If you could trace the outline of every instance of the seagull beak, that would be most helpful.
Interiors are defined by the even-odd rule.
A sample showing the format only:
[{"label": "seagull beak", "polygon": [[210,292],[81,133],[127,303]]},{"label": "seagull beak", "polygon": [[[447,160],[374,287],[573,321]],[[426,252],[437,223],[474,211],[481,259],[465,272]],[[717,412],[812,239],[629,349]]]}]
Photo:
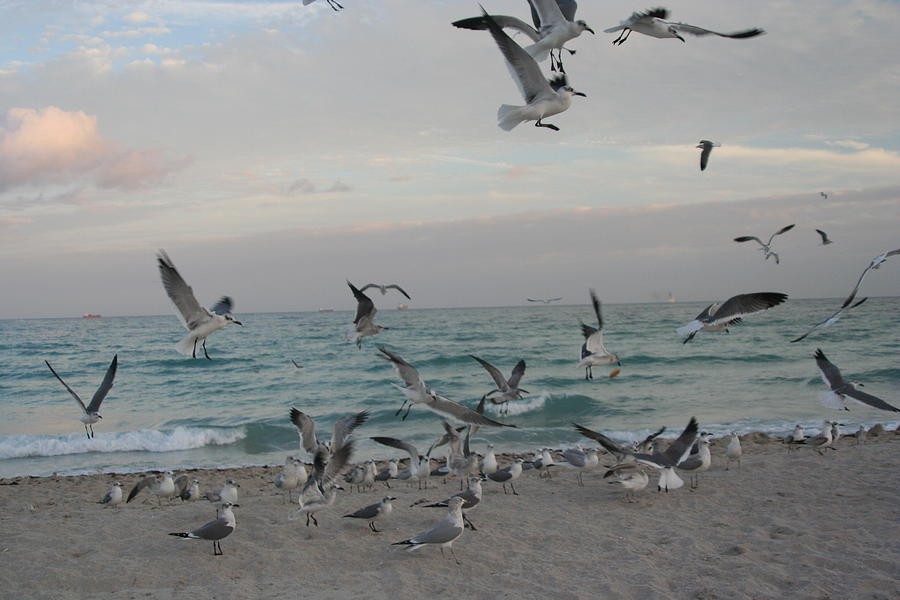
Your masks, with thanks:
[{"label": "seagull beak", "polygon": [[234,323],[240,326],[244,326],[243,325],[240,321],[234,320],[233,319],[233,323]]},{"label": "seagull beak", "polygon": [[586,94],[585,94],[581,92],[573,92],[573,95],[577,96],[586,97],[587,97]]},{"label": "seagull beak", "polygon": [[683,37],[682,37],[676,34],[675,33],[675,37],[676,37],[682,41],[684,44],[685,40]]},{"label": "seagull beak", "polygon": [[232,508],[236,507],[240,507],[240,505],[238,504],[232,504],[231,506]]},{"label": "seagull beak", "polygon": [[98,414],[97,417],[98,419],[102,419],[103,418],[102,416]]}]

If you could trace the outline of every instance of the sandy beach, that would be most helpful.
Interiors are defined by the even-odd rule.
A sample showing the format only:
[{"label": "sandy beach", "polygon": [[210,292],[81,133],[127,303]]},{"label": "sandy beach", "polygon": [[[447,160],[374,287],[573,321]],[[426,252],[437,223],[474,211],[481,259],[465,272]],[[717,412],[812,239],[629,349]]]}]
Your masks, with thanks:
[{"label": "sandy beach", "polygon": [[[658,493],[649,486],[634,504],[624,502],[620,490],[602,479],[602,468],[586,475],[580,488],[573,472],[558,470],[551,479],[539,479],[532,470],[517,481],[518,496],[504,494],[499,485],[487,481],[483,503],[470,514],[479,531],[466,531],[454,546],[462,565],[442,559],[437,548],[425,547],[412,554],[390,545],[424,529],[444,515],[445,510],[409,506],[418,499],[440,500],[459,490],[456,479],[426,491],[394,482],[391,491],[378,484],[372,492],[341,492],[332,510],[318,514],[321,527],[306,529],[303,520],[287,521],[291,509],[271,484],[280,466],[195,472],[205,490],[218,487],[230,476],[242,484],[236,531],[222,542],[224,556],[213,557],[211,543],[170,537],[166,533],[192,529],[214,518],[215,508],[206,501],[159,506],[144,492],[130,504],[114,509],[96,503],[115,479],[122,482],[126,495],[140,474],[0,480],[0,595],[4,598],[329,598],[368,597],[708,599],[827,598],[889,599],[900,597],[900,435],[881,430],[859,448],[854,438],[844,438],[824,457],[807,448],[788,453],[780,441],[758,433],[743,437],[743,467],[725,470],[723,439],[713,441],[713,469],[702,474],[699,489]],[[364,522],[339,517],[389,494],[398,497],[392,517],[380,525],[384,533],[371,533]]]}]

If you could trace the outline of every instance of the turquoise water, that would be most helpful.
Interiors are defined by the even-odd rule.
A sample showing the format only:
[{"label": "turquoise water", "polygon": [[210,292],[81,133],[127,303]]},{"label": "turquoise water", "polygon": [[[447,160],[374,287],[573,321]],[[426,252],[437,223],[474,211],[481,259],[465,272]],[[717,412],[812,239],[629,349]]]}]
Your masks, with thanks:
[{"label": "turquoise water", "polygon": [[[388,434],[425,447],[442,432],[439,416],[416,406],[405,423],[393,415],[402,402],[394,369],[377,355],[375,343],[387,345],[417,367],[425,381],[445,396],[472,406],[493,386],[486,372],[467,355],[476,354],[508,373],[521,357],[528,365],[522,385],[533,393],[511,406],[510,415],[499,419],[518,425],[518,429],[482,429],[477,440],[492,440],[501,450],[530,450],[540,445],[567,446],[580,440],[569,424],[573,421],[631,440],[665,424],[677,431],[695,414],[706,430],[785,432],[797,422],[816,428],[824,418],[837,417],[853,430],[857,424],[898,423],[896,415],[852,404],[850,412],[834,412],[820,405],[816,395],[824,389],[811,355],[817,346],[849,377],[864,382],[868,392],[900,405],[900,298],[873,298],[834,325],[795,345],[787,342],[838,307],[840,300],[798,300],[752,316],[729,334],[702,332],[685,346],[673,330],[691,320],[706,303],[604,305],[605,345],[623,359],[622,375],[608,379],[609,367],[594,367],[595,380],[584,381],[584,371],[575,367],[582,341],[578,320],[591,321],[589,305],[382,311],[377,321],[392,328],[365,341],[361,350],[343,340],[351,312],[315,313],[237,314],[246,327],[231,326],[212,335],[207,345],[213,360],[182,358],[173,348],[184,332],[175,316],[18,320],[0,320],[0,476],[282,463],[285,454],[298,451],[297,435],[287,416],[291,405],[312,415],[327,430],[335,419],[352,411],[369,410],[372,418],[359,430],[357,458],[385,455],[385,449],[367,440],[369,436]],[[115,352],[120,356],[115,386],[104,403],[93,441],[85,437],[77,406],[42,362],[46,359],[85,400],[91,398]]]}]

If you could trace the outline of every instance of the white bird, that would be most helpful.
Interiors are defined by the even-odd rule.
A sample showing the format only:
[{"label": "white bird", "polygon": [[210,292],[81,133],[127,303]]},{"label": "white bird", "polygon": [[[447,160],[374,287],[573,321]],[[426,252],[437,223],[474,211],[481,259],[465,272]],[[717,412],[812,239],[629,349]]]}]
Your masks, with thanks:
[{"label": "white bird", "polygon": [[536,303],[549,304],[553,302],[559,301],[563,299],[563,297],[559,297],[555,298],[539,299],[525,298],[529,302]]},{"label": "white bird", "polygon": [[238,488],[241,486],[233,479],[227,479],[223,487],[216,490],[212,490],[207,492],[204,497],[211,502],[222,504],[226,503],[230,503],[233,505],[237,505],[238,499]]},{"label": "white bird", "polygon": [[237,505],[226,502],[218,509],[218,518],[206,524],[199,528],[189,532],[180,532],[170,533],[169,535],[190,539],[199,539],[213,542],[215,556],[222,555],[220,541],[232,533],[236,526],[235,518],[231,508]]},{"label": "white bird", "polygon": [[478,477],[474,477],[470,479],[468,489],[458,493],[440,502],[425,505],[425,507],[448,507],[451,500],[455,498],[461,498],[465,501],[462,506],[462,513],[464,524],[469,527],[475,532],[477,529],[466,514],[477,507],[480,503],[483,497],[482,484],[482,478]]},{"label": "white bird", "polygon": [[837,443],[840,439],[842,437],[841,424],[836,421],[832,423],[832,427],[831,425],[832,433],[833,443]]},{"label": "white bird", "polygon": [[315,454],[313,474],[305,484],[298,500],[300,507],[293,513],[289,515],[289,521],[297,520],[301,515],[306,514],[306,526],[309,527],[311,520],[317,528],[319,524],[314,514],[330,507],[334,502],[338,487],[336,480],[342,470],[348,463],[353,451],[353,440],[347,440],[340,446],[329,451],[324,448],[318,448]]},{"label": "white bird", "polygon": [[686,325],[677,329],[677,333],[684,338],[683,343],[691,341],[698,331],[728,331],[727,326],[742,323],[743,316],[779,305],[788,298],[787,294],[771,292],[759,292],[733,296],[720,305],[715,303],[708,306],[692,321]]},{"label": "white bird", "polygon": [[[508,402],[522,397],[524,392],[526,395],[529,391],[519,387],[519,383],[523,377],[526,367],[525,361],[521,360],[514,366],[508,382],[498,369],[486,361],[474,355],[469,356],[475,360],[488,372],[497,387],[485,395],[494,405],[505,405],[508,413]],[[500,394],[495,397],[494,394]]]},{"label": "white bird", "polygon": [[186,475],[182,475],[174,479],[175,491],[175,496],[177,496],[183,501],[195,501],[200,499],[201,497],[199,486],[199,480],[195,478],[191,478]]},{"label": "white bird", "polygon": [[788,451],[799,448],[802,445],[806,445],[807,438],[803,428],[799,423],[794,428],[791,434],[790,434],[784,439],[784,443],[788,445]]},{"label": "white bird", "polygon": [[712,142],[708,140],[700,140],[700,141],[696,148],[701,148],[702,150],[700,157],[700,170],[704,171],[707,166],[710,154],[711,154],[712,148],[721,146],[721,144]]},{"label": "white bird", "polygon": [[791,343],[799,342],[804,339],[817,329],[828,327],[837,322],[845,312],[857,307],[865,302],[869,297],[865,297],[849,306],[840,308],[825,319],[817,323],[802,335],[792,340]]},{"label": "white bird", "polygon": [[523,470],[522,466],[524,462],[522,458],[516,458],[510,466],[497,470],[492,473],[485,473],[486,477],[492,481],[501,483],[505,494],[507,494],[506,485],[509,484],[513,494],[518,496],[518,493],[515,489],[513,482],[520,477]]},{"label": "white bird", "polygon": [[774,233],[768,240],[768,242],[763,243],[761,239],[755,236],[741,236],[734,238],[734,241],[740,243],[748,241],[755,241],[762,247],[758,249],[763,251],[765,260],[767,260],[771,257],[774,257],[776,264],[780,264],[779,255],[773,251],[772,251],[770,247],[775,237],[784,233],[792,229],[796,225],[792,224],[782,228]]},{"label": "white bird", "polygon": [[455,561],[459,564],[452,547],[453,542],[461,536],[464,530],[464,524],[462,512],[462,506],[466,500],[459,497],[453,497],[448,504],[448,515],[429,529],[410,538],[391,545],[409,545],[408,551],[413,551],[425,545],[431,544],[439,546],[445,559],[444,548],[449,548]]},{"label": "white bird", "polygon": [[[598,324],[597,328],[581,323],[582,333],[585,339],[581,349],[581,359],[577,366],[586,370],[585,379],[593,379],[592,367],[613,364],[621,367],[621,363],[617,354],[608,352],[603,344],[603,322],[600,302],[597,297],[595,291],[591,288],[590,295],[593,308]],[[621,368],[611,371],[609,378],[614,377],[619,374]]]},{"label": "white bird", "polygon": [[117,369],[117,354],[116,354],[107,370],[103,380],[87,406],[83,402],[74,390],[68,386],[52,367],[49,362],[45,360],[45,363],[54,375],[66,389],[79,405],[82,410],[82,414],[78,419],[83,423],[87,437],[90,439],[94,437],[92,425],[98,422],[102,417],[99,413],[100,405],[111,390]]},{"label": "white bird", "polygon": [[346,281],[357,301],[357,311],[353,324],[348,330],[348,341],[355,342],[359,349],[361,346],[362,338],[374,335],[390,328],[374,324],[374,318],[377,312],[373,302],[368,296],[354,286],[351,282]]},{"label": "white bird", "polygon": [[858,446],[866,442],[867,433],[864,426],[860,425],[859,428],[855,434],[855,437],[857,441],[857,446]]},{"label": "white bird", "polygon": [[709,447],[709,437],[701,435],[701,439],[697,442],[698,448],[697,454],[692,454],[676,467],[680,470],[689,472],[691,489],[696,489],[699,484],[699,473],[708,470],[711,465],[711,455]]},{"label": "white bird", "polygon": [[355,518],[367,520],[369,528],[374,532],[380,532],[375,525],[376,521],[385,519],[391,514],[393,509],[392,502],[397,499],[396,497],[386,496],[379,502],[369,505],[352,513],[344,515],[344,518]]},{"label": "white bird", "polygon": [[642,464],[634,463],[622,463],[612,467],[606,471],[603,477],[607,478],[615,474],[617,478],[607,483],[620,485],[625,491],[624,497],[626,502],[634,502],[636,493],[645,489],[649,482],[649,477],[646,471],[649,467]]},{"label": "white bird", "polygon": [[305,484],[308,479],[308,474],[304,465],[298,458],[289,455],[285,460],[285,464],[281,472],[275,477],[274,484],[277,489],[287,492],[287,503],[292,502],[292,494],[293,490],[300,486]]},{"label": "white bird", "polygon": [[853,301],[864,278],[869,271],[879,269],[882,263],[886,261],[888,257],[900,254],[900,249],[886,252],[872,259],[869,264],[864,270],[860,276],[855,286],[842,305],[842,308],[847,307]]},{"label": "white bird", "polygon": [[498,111],[498,125],[507,132],[523,121],[535,121],[535,126],[559,131],[558,126],[543,123],[542,119],[564,112],[571,104],[572,96],[585,96],[585,94],[575,91],[568,84],[564,73],[548,81],[543,75],[535,59],[507,35],[496,21],[482,9],[483,21],[505,58],[511,74],[526,102],[524,106],[501,105]]},{"label": "white bird", "polygon": [[[538,62],[543,62],[549,57],[551,61],[551,70],[565,73],[561,58],[561,51],[564,49],[574,55],[575,51],[563,47],[566,43],[578,37],[585,31],[595,34],[585,21],[574,19],[577,8],[576,0],[528,0],[531,11],[534,27],[515,17],[494,14],[493,19],[500,27],[513,29],[526,35],[534,43],[523,49]],[[454,26],[467,29],[482,30],[488,27],[483,17],[476,17],[453,22]],[[556,57],[553,56],[553,50],[557,51]]]},{"label": "white bird", "polygon": [[618,38],[613,41],[613,45],[620,45],[625,42],[633,31],[655,38],[667,38],[678,39],[685,43],[684,39],[680,34],[684,33],[696,36],[713,35],[729,38],[738,39],[750,38],[765,33],[760,29],[756,28],[730,33],[722,33],[702,28],[684,23],[667,21],[669,14],[668,10],[660,7],[641,12],[634,12],[628,19],[621,21],[620,25],[604,30],[605,33],[621,32]]},{"label": "white bird", "polygon": [[413,404],[419,404],[445,418],[469,424],[500,427],[516,427],[512,425],[508,425],[495,421],[464,406],[439,395],[432,389],[426,386],[416,369],[397,354],[379,345],[378,350],[385,356],[381,357],[393,364],[404,383],[403,387],[394,385],[404,393],[405,400],[394,416],[398,415],[409,402],[410,406],[403,418],[405,420]]},{"label": "white bird", "polygon": [[584,471],[596,467],[599,463],[599,457],[596,450],[590,450],[586,451],[580,446],[567,449],[562,452],[565,461],[554,462],[554,466],[566,468],[572,468],[577,470],[577,478],[579,485],[583,486],[583,475]]},{"label": "white bird", "polygon": [[741,466],[742,448],[740,440],[736,432],[732,432],[729,442],[726,448],[726,470],[728,470],[731,462],[736,460],[740,471]]},{"label": "white bird", "polygon": [[412,300],[408,293],[404,290],[397,284],[389,284],[385,285],[383,284],[369,283],[361,288],[360,291],[363,292],[370,288],[374,288],[379,289],[382,295],[386,295],[388,289],[395,289],[405,296],[406,298]]},{"label": "white bird", "polygon": [[157,259],[163,287],[178,311],[178,315],[189,334],[176,345],[176,350],[182,354],[197,358],[197,344],[201,344],[205,357],[210,360],[206,347],[206,340],[214,332],[232,323],[243,326],[241,322],[234,319],[231,313],[234,305],[230,296],[224,296],[210,309],[201,306],[195,297],[192,290],[178,272],[172,261],[164,251],[160,250]]},{"label": "white bird", "polygon": [[829,387],[829,391],[820,393],[819,398],[824,406],[838,410],[849,410],[846,406],[846,397],[850,397],[861,404],[882,410],[900,413],[899,409],[879,398],[861,391],[856,387],[864,387],[860,382],[844,380],[839,369],[827,359],[821,349],[817,349],[814,355],[822,380]]},{"label": "white bird", "polygon": [[[334,11],[338,11],[343,10],[343,6],[335,0],[326,0],[328,4]],[[317,0],[303,0],[303,5],[306,6],[316,1]]]},{"label": "white bird", "polygon": [[148,476],[141,479],[131,490],[127,498],[126,503],[131,502],[138,493],[144,489],[149,489],[150,493],[157,497],[158,503],[161,507],[161,498],[173,498],[177,494],[172,472],[168,471],[158,477],[154,476]]},{"label": "white bird", "polygon": [[481,473],[488,476],[494,473],[498,470],[498,465],[493,444],[487,444],[487,451],[481,462]]},{"label": "white bird", "polygon": [[814,230],[818,233],[822,240],[820,245],[825,246],[834,243],[833,240],[829,239],[827,233],[819,229]]},{"label": "white bird", "polygon": [[832,435],[832,422],[828,420],[825,420],[819,435],[813,439],[813,446],[821,456],[828,449],[836,450],[833,446],[834,439]]},{"label": "white bird", "polygon": [[330,441],[319,440],[315,431],[315,422],[309,415],[292,407],[289,413],[290,419],[297,429],[301,443],[301,447],[313,456],[321,449],[328,451],[341,447],[356,428],[365,423],[370,413],[366,410],[340,418],[334,424]]},{"label": "white bird", "polygon": [[117,506],[123,502],[123,494],[121,484],[120,482],[114,482],[110,489],[98,503],[119,507]]}]

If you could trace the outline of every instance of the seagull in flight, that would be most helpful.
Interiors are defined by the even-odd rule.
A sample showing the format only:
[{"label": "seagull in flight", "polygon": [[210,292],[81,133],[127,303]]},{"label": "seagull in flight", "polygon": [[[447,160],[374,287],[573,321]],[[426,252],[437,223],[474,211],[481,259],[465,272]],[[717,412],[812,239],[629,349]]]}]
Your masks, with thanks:
[{"label": "seagull in flight", "polygon": [[229,296],[223,296],[210,310],[201,306],[195,297],[191,287],[185,282],[164,250],[160,250],[157,259],[162,282],[167,294],[178,310],[178,314],[185,327],[190,333],[177,344],[176,350],[182,354],[197,357],[197,344],[201,343],[205,358],[210,359],[206,347],[206,340],[211,334],[232,322],[242,326],[241,322],[232,317],[233,301]]},{"label": "seagull in flight", "polygon": [[876,270],[880,268],[881,264],[885,262],[888,257],[900,254],[900,249],[886,252],[872,259],[869,264],[864,270],[860,276],[855,286],[849,295],[842,304],[842,308],[848,307],[854,299],[863,280],[863,279],[870,270]]},{"label": "seagull in flight", "polygon": [[799,342],[804,339],[817,329],[831,326],[839,320],[845,311],[847,311],[857,307],[865,302],[869,297],[865,297],[851,305],[845,307],[841,307],[826,319],[817,323],[806,332],[800,336],[792,340],[791,343]]},{"label": "seagull in flight", "polygon": [[621,21],[620,25],[604,30],[605,33],[621,32],[618,38],[613,41],[613,45],[620,45],[625,42],[633,31],[655,38],[671,38],[685,41],[681,34],[688,34],[696,36],[714,35],[734,39],[742,39],[754,37],[765,33],[763,30],[756,28],[729,33],[718,32],[691,25],[684,23],[668,21],[669,10],[659,7],[640,12],[634,12],[628,19]]},{"label": "seagull in flight", "polygon": [[700,140],[700,141],[696,148],[701,148],[702,150],[700,157],[700,170],[704,171],[707,166],[710,154],[711,154],[712,148],[721,146],[721,144],[712,142],[708,140]]},{"label": "seagull in flight", "polygon": [[412,300],[408,293],[401,288],[398,284],[389,284],[385,285],[372,283],[369,283],[360,289],[361,292],[365,292],[368,288],[374,288],[379,289],[382,295],[386,295],[388,289],[395,289],[405,296],[406,298]]},{"label": "seagull in flight", "polygon": [[300,494],[298,501],[300,507],[288,516],[290,521],[297,520],[301,515],[306,514],[306,527],[310,526],[311,521],[318,528],[318,523],[315,513],[328,508],[334,503],[338,489],[341,489],[336,480],[349,461],[353,452],[353,441],[345,438],[339,446],[334,446],[330,450],[324,447],[318,447],[315,453],[313,464],[313,473],[306,482]]},{"label": "seagull in flight", "polygon": [[699,331],[728,331],[727,326],[741,323],[743,316],[779,305],[789,298],[787,294],[772,292],[759,292],[755,293],[743,294],[730,298],[720,305],[715,303],[708,306],[692,321],[686,325],[677,329],[677,333],[685,338],[682,343],[688,343]]},{"label": "seagull in flight", "polygon": [[357,310],[353,325],[348,332],[348,338],[350,342],[355,342],[358,348],[361,348],[362,338],[380,333],[380,332],[389,328],[374,324],[374,318],[378,311],[369,297],[351,283],[352,282],[346,281],[358,303]]},{"label": "seagull in flight", "polygon": [[763,243],[761,239],[755,236],[742,236],[734,238],[734,241],[740,243],[750,241],[755,241],[761,246],[760,250],[765,252],[765,260],[769,260],[770,256],[775,258],[776,265],[780,263],[778,254],[772,251],[770,247],[775,237],[784,233],[792,229],[796,225],[792,224],[782,228],[773,234],[766,243]]},{"label": "seagull in flight", "polygon": [[[338,11],[343,10],[343,6],[335,0],[326,0],[328,4],[334,11]],[[317,0],[303,0],[303,5],[306,6],[312,4]]]},{"label": "seagull in flight", "polygon": [[554,298],[542,299],[537,299],[527,298],[526,300],[529,302],[536,303],[549,304],[553,302],[559,301],[563,299],[563,297],[558,297]]},{"label": "seagull in flight", "polygon": [[[561,51],[564,49],[574,56],[575,51],[564,47],[565,43],[580,36],[584,31],[595,33],[584,20],[574,20],[577,4],[574,0],[528,0],[531,11],[534,27],[515,17],[498,15],[492,17],[501,28],[514,30],[527,36],[534,43],[523,49],[538,62],[543,62],[549,57],[551,61],[551,70],[565,73],[561,58]],[[483,30],[489,28],[483,16],[455,21],[453,25],[460,28],[475,30]],[[553,56],[553,50],[557,51],[556,57]]]},{"label": "seagull in flight", "polygon": [[117,369],[117,354],[116,354],[107,370],[103,380],[87,406],[84,403],[74,390],[68,386],[52,367],[49,362],[45,360],[45,363],[54,375],[66,389],[79,405],[83,414],[78,418],[84,425],[86,434],[89,440],[94,437],[92,425],[98,422],[102,417],[99,413],[100,406],[112,387]]},{"label": "seagull in flight", "polygon": [[824,199],[826,199],[828,198],[828,194],[824,192],[819,192],[820,196]]},{"label": "seagull in flight", "polygon": [[[506,405],[508,410],[508,402],[511,400],[521,399],[523,393],[531,393],[526,390],[518,387],[526,368],[525,361],[520,359],[516,365],[515,364],[508,382],[498,369],[486,361],[474,355],[469,356],[481,364],[491,377],[496,385],[497,388],[486,394],[484,398],[489,398],[494,405]],[[492,395],[499,393],[499,396]]]},{"label": "seagull in flight", "polygon": [[370,413],[366,410],[340,418],[334,424],[330,441],[319,440],[315,432],[315,422],[310,416],[292,406],[290,410],[290,419],[297,429],[301,440],[301,447],[314,456],[321,449],[327,453],[334,449],[340,448],[356,428],[365,423]]},{"label": "seagull in flight", "polygon": [[861,404],[882,410],[893,412],[900,412],[898,408],[876,397],[856,389],[864,385],[858,382],[844,380],[839,369],[827,359],[821,349],[817,349],[814,355],[815,360],[820,372],[822,379],[829,388],[829,391],[820,393],[819,398],[823,405],[829,408],[840,410],[849,410],[846,406],[846,397],[850,397]]},{"label": "seagull in flight", "polygon": [[393,352],[379,345],[378,350],[383,354],[383,358],[393,364],[404,383],[404,387],[394,385],[404,393],[405,399],[395,415],[399,414],[409,402],[409,407],[403,418],[405,420],[414,404],[421,404],[425,407],[443,417],[467,424],[500,427],[516,427],[495,421],[475,411],[448,399],[438,394],[424,383],[415,367]]},{"label": "seagull in flight", "polygon": [[822,240],[821,245],[823,246],[828,245],[833,243],[833,240],[829,239],[826,233],[827,232],[825,232],[819,229],[814,230],[819,234]]},{"label": "seagull in flight", "polygon": [[491,34],[505,58],[511,74],[526,102],[525,106],[501,105],[498,111],[498,125],[505,131],[511,130],[523,121],[535,121],[535,126],[559,131],[558,126],[543,123],[543,119],[563,112],[569,108],[573,96],[587,96],[568,85],[565,74],[561,74],[548,81],[543,75],[535,59],[505,33],[500,25],[482,8],[484,24]]},{"label": "seagull in flight", "polygon": [[[590,295],[594,311],[598,324],[597,329],[582,322],[581,323],[582,332],[585,340],[581,348],[581,360],[576,367],[586,369],[585,379],[593,379],[592,367],[613,364],[621,368],[621,363],[617,354],[611,353],[604,348],[603,341],[603,322],[600,302],[597,297],[595,291],[591,288]],[[610,373],[610,378],[615,377],[621,370],[616,368]]]}]

